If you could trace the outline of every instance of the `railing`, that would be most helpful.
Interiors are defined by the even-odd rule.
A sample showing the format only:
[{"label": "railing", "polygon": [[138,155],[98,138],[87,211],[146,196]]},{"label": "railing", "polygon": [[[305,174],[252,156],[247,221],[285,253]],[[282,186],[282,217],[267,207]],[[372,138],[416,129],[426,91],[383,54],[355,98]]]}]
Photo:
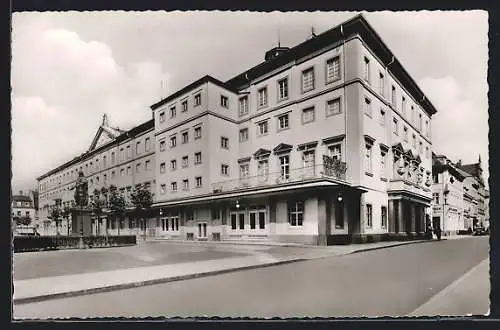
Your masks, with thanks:
[{"label": "railing", "polygon": [[345,181],[346,177],[346,163],[342,162],[336,162],[330,165],[321,164],[307,167],[292,169],[287,173],[277,172],[270,173],[218,182],[212,184],[212,189],[214,193],[231,191],[258,187],[269,186],[306,181],[319,178],[328,178]]},{"label": "railing", "polygon": [[[80,240],[80,236],[19,236],[14,238],[14,252],[26,252],[44,250],[71,249],[79,247]],[[136,235],[131,235],[115,236],[83,236],[83,244],[88,247],[95,247],[118,246],[132,245],[136,244]]]}]

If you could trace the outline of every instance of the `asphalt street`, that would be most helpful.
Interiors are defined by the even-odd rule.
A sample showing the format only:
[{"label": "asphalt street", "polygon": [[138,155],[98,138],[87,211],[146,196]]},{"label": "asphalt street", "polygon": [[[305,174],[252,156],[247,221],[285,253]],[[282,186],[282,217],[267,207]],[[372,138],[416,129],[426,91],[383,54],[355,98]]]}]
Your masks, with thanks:
[{"label": "asphalt street", "polygon": [[[341,256],[336,256],[284,265],[236,272],[220,275],[117,291],[14,306],[14,318],[116,317],[181,316],[271,317],[358,316],[404,316],[413,312],[483,261],[488,258],[489,244],[488,237],[471,237],[458,240],[436,241],[423,244],[414,244]],[[489,297],[485,297],[479,301],[487,301]],[[475,294],[470,289],[468,294]]]}]

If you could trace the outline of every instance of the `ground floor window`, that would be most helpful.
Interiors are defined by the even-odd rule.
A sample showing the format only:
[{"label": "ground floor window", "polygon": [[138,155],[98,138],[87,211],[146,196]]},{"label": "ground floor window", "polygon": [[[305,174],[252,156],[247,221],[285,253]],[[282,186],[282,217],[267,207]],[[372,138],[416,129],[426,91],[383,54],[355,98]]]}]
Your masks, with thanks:
[{"label": "ground floor window", "polygon": [[237,214],[233,213],[231,215],[231,228],[232,230],[236,230],[237,228]]},{"label": "ground floor window", "polygon": [[288,208],[288,214],[289,224],[292,226],[302,226],[303,224],[304,212],[304,202],[302,201],[296,201],[298,202],[289,203]]},{"label": "ground floor window", "polygon": [[207,236],[207,223],[198,223],[198,237],[201,238],[206,238]]},{"label": "ground floor window", "polygon": [[372,223],[372,205],[370,204],[366,204],[366,226],[369,228],[371,228],[373,224]]},{"label": "ground floor window", "polygon": [[178,216],[174,216],[176,217],[164,218],[162,220],[162,230],[165,231],[179,231],[179,218]]},{"label": "ground floor window", "polygon": [[381,209],[381,226],[382,228],[386,228],[387,226],[387,208],[386,206],[382,206]]}]

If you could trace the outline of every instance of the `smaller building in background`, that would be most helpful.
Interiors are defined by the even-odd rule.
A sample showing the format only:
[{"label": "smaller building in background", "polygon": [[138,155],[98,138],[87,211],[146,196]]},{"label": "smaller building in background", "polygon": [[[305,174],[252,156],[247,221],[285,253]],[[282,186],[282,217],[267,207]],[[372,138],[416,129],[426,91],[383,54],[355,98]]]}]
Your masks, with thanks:
[{"label": "smaller building in background", "polygon": [[464,219],[464,181],[466,177],[463,172],[456,167],[449,158],[443,155],[436,155],[432,153],[432,172],[433,176],[432,195],[433,193],[432,222],[433,228],[440,227],[444,236],[457,234],[467,229]]},{"label": "smaller building in background", "polygon": [[22,229],[30,228],[31,233],[33,231],[33,227],[36,226],[37,216],[36,208],[33,199],[33,192],[27,192],[19,191],[18,195],[13,195],[11,201],[11,215],[12,227],[15,233]]}]

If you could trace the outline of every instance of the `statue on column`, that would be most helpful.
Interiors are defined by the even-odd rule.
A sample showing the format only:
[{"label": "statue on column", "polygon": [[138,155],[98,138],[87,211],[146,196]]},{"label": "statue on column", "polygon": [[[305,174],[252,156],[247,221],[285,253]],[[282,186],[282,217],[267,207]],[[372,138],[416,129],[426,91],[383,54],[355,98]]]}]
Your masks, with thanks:
[{"label": "statue on column", "polygon": [[79,171],[79,175],[74,188],[75,190],[75,195],[74,197],[76,206],[79,207],[86,207],[88,204],[88,184],[87,180],[84,175],[83,171]]}]

